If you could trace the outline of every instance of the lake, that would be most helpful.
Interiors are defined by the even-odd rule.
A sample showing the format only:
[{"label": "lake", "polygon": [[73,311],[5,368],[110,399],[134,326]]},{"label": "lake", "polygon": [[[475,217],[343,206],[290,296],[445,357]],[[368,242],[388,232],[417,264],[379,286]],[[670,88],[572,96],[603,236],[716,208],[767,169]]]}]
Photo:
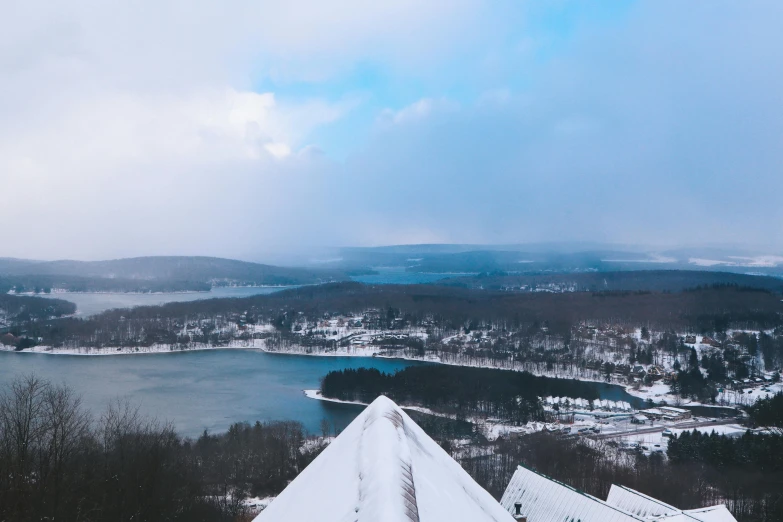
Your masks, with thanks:
[{"label": "lake", "polygon": [[[54,355],[30,353],[0,352],[0,385],[8,382],[16,376],[32,373],[56,383],[65,382],[82,395],[86,406],[95,411],[102,411],[110,400],[124,397],[139,405],[144,413],[171,421],[180,433],[194,437],[207,428],[210,432],[225,431],[231,423],[239,421],[298,420],[312,433],[320,433],[320,422],[324,418],[339,429],[344,428],[362,410],[361,406],[330,403],[305,397],[302,390],[319,388],[321,378],[330,371],[348,368],[373,367],[385,372],[392,372],[410,366],[431,363],[377,358],[353,357],[324,357],[272,354],[256,350],[228,349],[154,354],[94,356]],[[602,399],[626,401],[640,407],[642,401],[629,395],[621,386],[593,383]]]},{"label": "lake", "polygon": [[74,293],[66,292],[47,294],[40,294],[40,297],[61,299],[75,303],[77,307],[77,315],[84,317],[100,313],[106,310],[117,308],[130,308],[138,306],[156,306],[171,302],[182,302],[216,298],[237,298],[268,294],[293,287],[267,286],[257,287],[216,287],[208,292],[141,293]]},{"label": "lake", "polygon": [[[77,307],[77,316],[86,317],[111,309],[141,306],[156,306],[171,302],[183,302],[216,298],[238,298],[269,294],[290,288],[295,288],[295,286],[258,286],[254,287],[216,287],[208,292],[134,293],[72,293],[66,292],[47,294],[39,294],[40,297],[61,299],[75,303]],[[424,284],[451,277],[463,276],[469,274],[426,273],[406,272],[404,267],[375,267],[376,274],[351,277],[353,281],[369,284]]]},{"label": "lake", "polygon": [[341,430],[362,410],[361,406],[337,404],[306,398],[302,390],[319,388],[321,378],[330,371],[348,368],[373,367],[385,372],[393,372],[404,367],[425,363],[377,358],[335,357],[314,357],[265,353],[257,350],[230,349],[186,352],[131,355],[87,356],[0,352],[0,385],[17,376],[32,373],[56,383],[65,382],[82,395],[86,406],[95,411],[102,411],[110,400],[124,396],[140,406],[145,414],[171,421],[180,433],[194,437],[207,428],[210,432],[225,431],[231,423],[239,421],[296,420],[302,422],[311,433],[320,433],[319,424],[324,417]]},{"label": "lake", "polygon": [[[215,299],[221,297],[246,297],[269,294],[290,288],[297,288],[294,286],[240,286],[236,287],[216,287],[208,292],[163,292],[146,294],[113,292],[59,292],[51,294],[39,294],[40,297],[65,300],[76,304],[76,316],[87,317],[116,308],[132,308],[136,306],[156,306],[168,303],[177,303],[187,301],[196,301],[200,299]],[[407,285],[429,283],[450,277],[462,276],[467,274],[437,274],[408,272],[402,267],[382,267],[374,269],[378,274],[351,277],[355,282],[378,285]]]},{"label": "lake", "polygon": [[357,276],[351,277],[355,281],[367,284],[425,284],[435,282],[446,278],[467,276],[476,274],[458,273],[436,273],[414,272],[406,271],[404,267],[373,267],[372,269],[376,274]]}]

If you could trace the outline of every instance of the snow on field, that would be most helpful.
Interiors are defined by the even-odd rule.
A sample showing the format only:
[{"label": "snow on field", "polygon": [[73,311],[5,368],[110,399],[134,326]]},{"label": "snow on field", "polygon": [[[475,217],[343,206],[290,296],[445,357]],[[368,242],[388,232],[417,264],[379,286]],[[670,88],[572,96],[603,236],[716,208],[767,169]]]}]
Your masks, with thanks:
[{"label": "snow on field", "polygon": [[512,522],[513,518],[401,409],[388,398],[381,396],[367,408],[256,518],[255,522],[287,522],[297,520],[318,520],[322,522],[342,522],[348,520],[359,522],[400,522],[433,521]]}]

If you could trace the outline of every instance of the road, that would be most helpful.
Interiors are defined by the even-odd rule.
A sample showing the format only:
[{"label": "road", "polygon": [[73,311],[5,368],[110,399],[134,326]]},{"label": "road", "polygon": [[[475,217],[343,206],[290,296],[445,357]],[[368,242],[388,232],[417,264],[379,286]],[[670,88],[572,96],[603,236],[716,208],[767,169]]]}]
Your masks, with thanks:
[{"label": "road", "polygon": [[615,432],[596,434],[589,437],[596,440],[609,439],[631,435],[644,434],[649,434],[662,432],[665,428],[674,429],[687,429],[708,426],[713,426],[729,424],[736,424],[742,419],[730,418],[728,419],[720,419],[713,421],[708,421],[704,420],[679,423],[675,425],[661,425]]}]

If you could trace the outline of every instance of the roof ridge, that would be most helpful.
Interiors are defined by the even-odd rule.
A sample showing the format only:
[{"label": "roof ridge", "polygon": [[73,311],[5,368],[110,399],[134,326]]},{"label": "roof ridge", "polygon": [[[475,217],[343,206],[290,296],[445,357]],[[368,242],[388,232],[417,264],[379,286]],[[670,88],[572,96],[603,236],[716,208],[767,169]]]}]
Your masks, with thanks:
[{"label": "roof ridge", "polygon": [[[410,448],[408,442],[404,416],[398,405],[384,396],[379,396],[368,408],[362,427],[362,432],[359,442],[359,503],[356,510],[359,520],[375,521],[386,512],[394,511],[387,508],[391,505],[399,505],[409,522],[420,522],[414,481]],[[388,462],[396,474],[379,476],[373,471],[380,461]],[[382,438],[377,436],[379,432],[386,432],[387,436]],[[382,444],[379,440],[392,441],[392,444]]]},{"label": "roof ridge", "polygon": [[681,509],[664,502],[660,500],[633,489],[623,485],[613,484],[611,485],[617,487],[639,496],[640,496],[648,500],[661,505],[672,509],[678,511],[682,511]]}]

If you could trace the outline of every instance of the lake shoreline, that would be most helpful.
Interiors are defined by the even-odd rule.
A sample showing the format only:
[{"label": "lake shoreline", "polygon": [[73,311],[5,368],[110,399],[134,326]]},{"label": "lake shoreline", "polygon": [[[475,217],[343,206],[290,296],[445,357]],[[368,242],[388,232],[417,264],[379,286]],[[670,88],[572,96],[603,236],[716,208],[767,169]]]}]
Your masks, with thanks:
[{"label": "lake shoreline", "polygon": [[[513,371],[526,371],[531,374],[540,377],[563,379],[573,379],[578,381],[618,387],[634,398],[683,407],[733,408],[739,404],[706,404],[695,401],[685,401],[672,394],[669,385],[657,384],[645,389],[634,389],[631,385],[600,380],[572,375],[535,371],[529,369],[485,364],[464,364],[452,361],[446,361],[437,356],[419,357],[401,354],[390,355],[383,353],[383,349],[371,348],[351,348],[350,350],[340,349],[328,352],[308,352],[303,349],[268,349],[264,339],[255,339],[246,341],[234,341],[225,346],[200,345],[183,349],[172,349],[172,345],[155,345],[138,349],[113,347],[99,348],[55,349],[43,346],[30,348],[20,352],[8,347],[0,347],[0,351],[19,353],[37,353],[50,355],[97,356],[145,355],[167,353],[177,353],[228,350],[255,350],[270,354],[277,354],[289,356],[326,357],[372,358],[422,363],[442,364],[455,366]],[[756,400],[761,397],[752,397]]]},{"label": "lake shoreline", "polygon": [[20,352],[3,347],[0,350],[15,353],[34,353],[47,355],[96,356],[148,355],[155,354],[197,352],[226,350],[230,351],[237,350],[260,351],[271,355],[317,357],[330,358],[360,358],[394,360],[409,362],[439,364],[464,367],[505,370],[510,371],[525,371],[539,377],[566,379],[571,379],[609,386],[615,386],[623,390],[630,395],[641,399],[645,398],[633,394],[625,385],[574,376],[554,375],[541,372],[535,372],[525,369],[476,364],[461,364],[451,361],[445,361],[438,357],[417,357],[397,354],[389,355],[376,348],[354,348],[350,350],[336,350],[328,352],[314,352],[308,353],[303,350],[290,350],[268,349],[263,339],[254,339],[247,341],[235,341],[226,346],[214,346],[204,345],[183,349],[171,349],[171,345],[155,345],[141,349],[111,347],[101,348],[90,348],[72,349],[54,348],[42,346],[30,348]]}]

